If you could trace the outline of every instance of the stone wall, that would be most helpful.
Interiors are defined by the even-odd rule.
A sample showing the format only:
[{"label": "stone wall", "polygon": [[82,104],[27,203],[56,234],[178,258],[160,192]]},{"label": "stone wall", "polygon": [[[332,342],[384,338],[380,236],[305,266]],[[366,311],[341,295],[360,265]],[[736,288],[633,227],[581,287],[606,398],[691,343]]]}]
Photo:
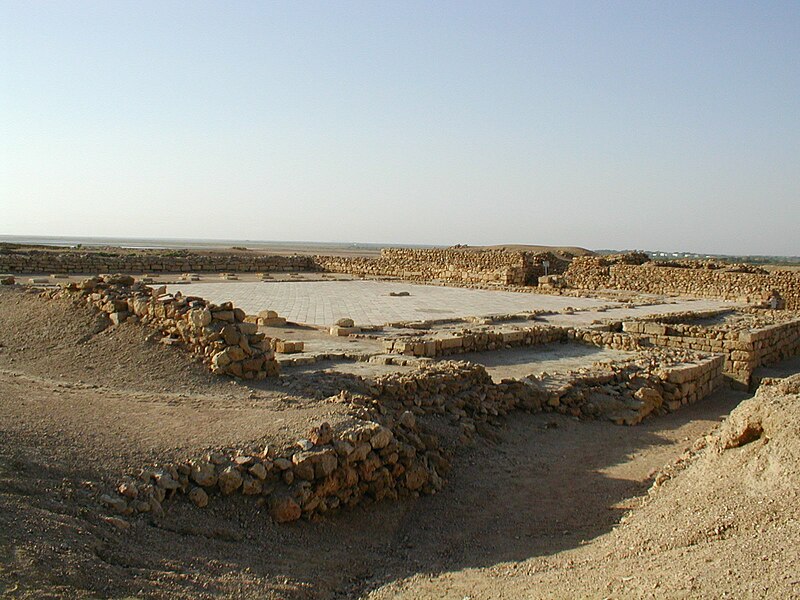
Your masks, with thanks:
[{"label": "stone wall", "polygon": [[679,266],[662,266],[655,263],[631,264],[614,257],[576,257],[564,275],[564,281],[571,287],[591,290],[604,289],[621,289],[658,294],[683,294],[691,296],[708,297],[760,304],[766,302],[774,290],[778,293],[786,309],[800,310],[800,272],[776,271],[770,273],[750,272],[728,268],[709,268],[718,266],[704,263],[683,263]]},{"label": "stone wall", "polygon": [[[664,368],[654,368],[650,359],[639,357],[621,364],[596,366],[593,372],[582,371],[569,375],[569,383],[554,386],[552,380],[494,382],[481,365],[448,361],[429,364],[413,372],[388,374],[374,379],[370,396],[352,396],[345,392],[328,400],[347,404],[352,418],[332,426],[322,422],[290,448],[279,450],[219,450],[200,458],[146,468],[124,480],[114,492],[99,496],[100,503],[126,516],[146,512],[160,517],[165,501],[184,497],[202,508],[218,498],[239,494],[252,497],[257,504],[268,507],[274,521],[286,522],[368,502],[434,493],[443,487],[453,449],[481,435],[490,438],[497,436],[492,421],[515,410],[555,412],[589,418],[606,418],[622,424],[636,424],[651,413],[669,412],[710,392],[718,383],[722,357],[702,358],[684,353],[679,359],[696,361],[692,364],[669,364]],[[448,427],[441,422],[433,430],[425,426],[425,416],[445,417],[457,437],[447,433]]]},{"label": "stone wall", "polygon": [[544,274],[543,260],[549,261],[548,273],[563,272],[569,263],[549,253],[536,253],[495,249],[479,250],[455,248],[437,249],[383,248],[379,258],[316,256],[315,261],[319,268],[326,271],[351,274],[362,276],[391,277],[422,282],[436,281],[454,284],[475,285],[521,286],[536,282],[539,276]]},{"label": "stone wall", "polygon": [[132,276],[115,275],[87,279],[79,283],[70,283],[52,292],[45,292],[53,296],[65,295],[84,302],[107,314],[113,325],[132,319],[154,328],[166,336],[163,341],[181,344],[200,357],[213,373],[249,379],[261,379],[278,373],[279,367],[274,357],[270,339],[258,332],[258,324],[245,322],[245,312],[229,303],[215,305],[197,297],[161,293],[148,286],[135,282]]},{"label": "stone wall", "polygon": [[400,337],[384,340],[383,344],[384,352],[388,354],[400,354],[408,356],[433,357],[471,352],[493,350],[510,347],[539,345],[566,339],[568,330],[559,326],[535,326],[518,328],[512,331],[494,331],[490,330],[476,331],[466,330],[457,332],[447,336],[416,336]]},{"label": "stone wall", "polygon": [[530,376],[526,382],[546,395],[543,408],[585,418],[607,418],[619,424],[636,424],[652,413],[663,414],[677,410],[682,406],[701,400],[717,388],[722,382],[723,357],[695,352],[655,351],[651,350],[626,360],[595,364],[590,368],[559,375]]},{"label": "stone wall", "polygon": [[434,493],[442,487],[450,465],[443,439],[417,420],[419,415],[440,414],[439,403],[425,401],[435,392],[446,395],[448,402],[465,404],[464,395],[493,384],[483,368],[475,365],[445,362],[410,375],[392,374],[376,379],[372,396],[352,396],[344,391],[328,401],[347,405],[351,416],[334,426],[322,422],[290,448],[260,452],[242,449],[213,451],[201,458],[145,468],[137,475],[131,475],[112,493],[100,496],[101,503],[122,514],[151,513],[157,516],[163,513],[163,502],[184,496],[202,508],[217,498],[239,494],[252,497],[258,504],[267,506],[273,519],[278,522],[287,522],[369,502]]},{"label": "stone wall", "polygon": [[49,273],[67,274],[71,273],[94,274],[102,273],[213,272],[256,272],[314,270],[313,259],[308,256],[286,256],[234,253],[203,253],[187,251],[138,250],[78,251],[73,249],[53,250],[14,250],[4,249],[0,254],[0,272],[21,273]]},{"label": "stone wall", "polygon": [[707,327],[689,324],[675,324],[640,321],[630,321],[622,323],[624,331],[644,338],[647,342],[657,346],[688,349],[721,354],[724,358],[724,373],[737,383],[747,387],[750,383],[753,371],[759,366],[771,364],[800,353],[800,318],[754,327]]}]

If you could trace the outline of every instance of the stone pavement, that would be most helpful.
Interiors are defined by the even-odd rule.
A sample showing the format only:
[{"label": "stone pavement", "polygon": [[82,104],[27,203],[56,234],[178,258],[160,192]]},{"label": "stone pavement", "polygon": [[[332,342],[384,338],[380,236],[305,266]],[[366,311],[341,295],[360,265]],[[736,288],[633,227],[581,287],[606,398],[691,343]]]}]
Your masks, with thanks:
[{"label": "stone pavement", "polygon": [[[382,325],[389,322],[423,320],[516,313],[538,309],[560,310],[568,306],[586,308],[621,304],[602,299],[563,297],[535,294],[420,285],[397,282],[359,280],[353,281],[276,282],[239,282],[197,283],[167,286],[171,292],[180,290],[183,294],[199,296],[216,303],[230,301],[250,314],[269,309],[292,322],[313,325],[330,326],[343,317],[351,318],[359,325]],[[649,308],[651,312],[667,312],[670,307],[674,310],[703,309],[694,303],[687,307],[679,308],[661,305]],[[408,297],[392,297],[389,292],[409,291]]]},{"label": "stone pavement", "polygon": [[[274,310],[281,316],[292,322],[317,325],[331,325],[344,316],[351,318],[359,325],[382,325],[389,322],[422,320],[515,313],[537,309],[559,310],[567,306],[584,307],[607,305],[609,301],[597,299],[566,298],[533,294],[408,284],[402,282],[360,281],[287,282],[242,282],[196,283],[167,286],[170,292],[179,290],[186,295],[196,295],[217,303],[231,301],[251,315],[261,310]],[[409,291],[408,297],[391,297],[389,292]]]}]

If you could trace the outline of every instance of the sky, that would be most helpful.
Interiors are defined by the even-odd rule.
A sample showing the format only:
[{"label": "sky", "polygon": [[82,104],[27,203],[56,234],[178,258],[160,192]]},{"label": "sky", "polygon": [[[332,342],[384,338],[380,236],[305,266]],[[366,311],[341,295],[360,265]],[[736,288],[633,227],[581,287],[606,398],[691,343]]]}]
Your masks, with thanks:
[{"label": "sky", "polygon": [[193,238],[471,245],[517,243],[738,254],[800,255],[800,1],[606,2],[418,1],[233,2],[0,0],[0,234]]}]

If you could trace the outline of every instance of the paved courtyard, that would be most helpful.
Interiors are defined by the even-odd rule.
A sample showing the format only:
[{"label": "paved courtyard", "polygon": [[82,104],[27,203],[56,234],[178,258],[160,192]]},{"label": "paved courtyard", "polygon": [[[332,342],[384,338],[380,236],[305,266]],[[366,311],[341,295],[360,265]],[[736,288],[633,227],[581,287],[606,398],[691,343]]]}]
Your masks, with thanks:
[{"label": "paved courtyard", "polygon": [[[352,318],[358,325],[382,325],[391,322],[508,314],[536,310],[560,310],[566,307],[587,308],[620,304],[601,299],[564,297],[534,294],[409,284],[400,282],[366,281],[352,281],[276,282],[236,282],[196,283],[168,286],[169,290],[202,297],[216,303],[230,301],[250,314],[269,309],[292,322],[324,326],[333,324],[342,317]],[[407,291],[409,296],[396,298],[389,293]],[[666,312],[666,306],[659,305],[650,312]],[[691,305],[695,310],[703,307]]]}]

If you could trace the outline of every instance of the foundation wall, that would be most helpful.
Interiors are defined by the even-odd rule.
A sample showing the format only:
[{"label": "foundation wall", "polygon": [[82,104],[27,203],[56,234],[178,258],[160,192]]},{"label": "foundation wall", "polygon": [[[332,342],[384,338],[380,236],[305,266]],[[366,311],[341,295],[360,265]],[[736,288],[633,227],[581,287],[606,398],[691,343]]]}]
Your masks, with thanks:
[{"label": "foundation wall", "polygon": [[688,349],[721,354],[724,358],[724,373],[736,382],[746,386],[750,384],[753,371],[759,366],[771,364],[800,353],[800,319],[751,330],[717,331],[698,326],[682,324],[667,324],[637,321],[623,323],[623,330],[628,333],[640,335],[650,343],[657,346]]},{"label": "foundation wall", "polygon": [[186,252],[173,253],[156,251],[124,252],[78,252],[71,250],[33,251],[0,253],[0,272],[19,273],[56,273],[60,274],[79,273],[89,274],[108,273],[147,273],[168,272],[172,273],[195,272],[256,272],[314,270],[313,258],[306,256],[248,255],[234,254],[205,254]]},{"label": "foundation wall", "polygon": [[536,254],[528,252],[497,250],[428,249],[384,248],[379,258],[316,256],[315,261],[321,270],[365,276],[394,277],[411,281],[427,282],[435,280],[452,284],[475,285],[522,286],[534,282],[545,272],[544,261],[549,262],[548,273],[559,273],[564,271],[568,265],[567,261],[560,259],[549,253]]},{"label": "foundation wall", "polygon": [[536,326],[506,332],[496,331],[472,332],[465,332],[448,337],[422,338],[397,338],[384,341],[384,352],[388,354],[400,354],[408,356],[427,357],[434,357],[472,352],[492,350],[508,347],[531,346],[563,340],[567,338],[567,329],[559,327],[548,327]]},{"label": "foundation wall", "polygon": [[574,259],[564,276],[565,282],[572,287],[591,290],[604,289],[623,289],[658,294],[669,293],[755,303],[766,303],[774,289],[780,296],[786,309],[795,310],[800,309],[800,273],[789,271],[776,271],[769,274],[727,271],[722,269],[688,268],[657,266],[651,263],[639,264],[613,263],[601,257],[579,257]]},{"label": "foundation wall", "polygon": [[[495,385],[482,366],[469,363],[445,361],[411,373],[395,373],[376,378],[371,397],[351,398],[344,393],[329,400],[348,403],[358,417],[332,428],[326,422],[312,429],[293,449],[255,454],[244,451],[215,451],[202,458],[148,468],[122,482],[115,492],[101,495],[100,502],[122,514],[146,513],[163,514],[163,502],[183,496],[202,508],[220,497],[235,495],[252,496],[257,504],[267,506],[274,521],[286,522],[368,502],[433,493],[440,489],[450,468],[449,455],[438,435],[417,421],[421,415],[445,415],[460,429],[459,444],[468,443],[475,435],[496,436],[488,420],[515,410],[556,412],[589,418],[609,418],[621,424],[635,424],[652,412],[668,412],[703,397],[717,385],[723,358],[714,356],[701,362],[656,372],[646,367],[611,367],[601,373],[576,376],[570,384],[553,389],[512,380]],[[609,407],[599,402],[597,394],[605,393],[612,386],[620,391]]]}]

